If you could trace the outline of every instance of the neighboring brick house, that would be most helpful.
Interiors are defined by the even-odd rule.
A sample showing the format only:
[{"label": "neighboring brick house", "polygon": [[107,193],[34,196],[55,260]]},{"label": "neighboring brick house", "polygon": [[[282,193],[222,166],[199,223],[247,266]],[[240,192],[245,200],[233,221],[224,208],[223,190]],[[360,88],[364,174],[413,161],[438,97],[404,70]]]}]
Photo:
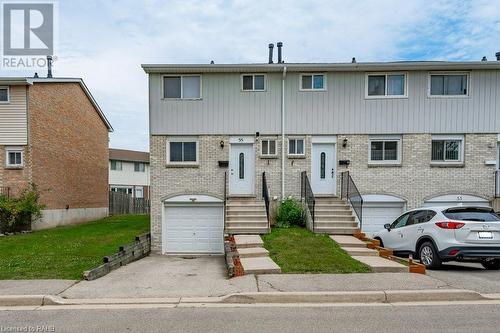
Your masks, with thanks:
[{"label": "neighboring brick house", "polygon": [[59,225],[83,222],[103,217],[108,215],[108,135],[112,128],[99,106],[84,83],[82,79],[58,78],[0,78],[0,184],[2,191],[12,196],[16,196],[31,183],[36,184],[41,192],[41,203],[46,205],[42,219],[33,224],[34,229],[48,228]]},{"label": "neighboring brick house", "polygon": [[[316,231],[352,233],[361,218],[364,231],[371,232],[394,220],[403,210],[423,206],[463,203],[483,205],[495,204],[500,191],[498,176],[500,145],[500,61],[444,62],[436,61],[404,62],[300,64],[279,62],[264,64],[202,64],[142,65],[149,76],[151,176],[151,223],[153,250],[164,253],[221,253],[223,233],[267,233],[263,195],[264,171],[271,204],[290,195],[300,199],[308,182],[316,200]],[[341,192],[342,175],[348,180],[347,170],[363,198],[362,208],[354,207],[356,225],[336,215],[343,212],[334,208]],[[305,170],[308,179],[300,177]]]},{"label": "neighboring brick house", "polygon": [[146,152],[109,148],[109,185],[110,191],[121,192],[130,194],[136,198],[142,198],[149,199],[149,153]]}]

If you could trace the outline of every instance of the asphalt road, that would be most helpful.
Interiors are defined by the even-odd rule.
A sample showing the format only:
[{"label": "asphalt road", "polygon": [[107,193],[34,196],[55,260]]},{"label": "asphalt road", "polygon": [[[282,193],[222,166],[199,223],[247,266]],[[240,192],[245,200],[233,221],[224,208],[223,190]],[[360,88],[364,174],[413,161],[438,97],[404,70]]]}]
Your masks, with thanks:
[{"label": "asphalt road", "polygon": [[0,332],[8,332],[8,328],[22,328],[28,325],[34,327],[46,327],[48,332],[239,332],[365,332],[498,332],[500,324],[500,305],[496,304],[430,305],[411,306],[405,305],[372,305],[316,307],[270,307],[190,308],[136,308],[112,309],[106,308],[87,310],[64,309],[27,311],[0,311]]}]

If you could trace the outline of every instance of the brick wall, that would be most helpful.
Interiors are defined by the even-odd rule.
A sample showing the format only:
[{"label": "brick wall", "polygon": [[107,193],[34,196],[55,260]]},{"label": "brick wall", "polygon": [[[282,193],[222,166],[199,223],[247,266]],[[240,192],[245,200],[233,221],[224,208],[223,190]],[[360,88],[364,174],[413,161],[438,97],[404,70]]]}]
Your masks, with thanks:
[{"label": "brick wall", "polygon": [[32,152],[32,179],[39,187],[42,192],[41,200],[43,204],[47,205],[47,209],[64,209],[68,204],[70,208],[95,208],[108,206],[108,130],[84,92],[78,83],[36,83],[29,87],[29,121],[30,145]]}]

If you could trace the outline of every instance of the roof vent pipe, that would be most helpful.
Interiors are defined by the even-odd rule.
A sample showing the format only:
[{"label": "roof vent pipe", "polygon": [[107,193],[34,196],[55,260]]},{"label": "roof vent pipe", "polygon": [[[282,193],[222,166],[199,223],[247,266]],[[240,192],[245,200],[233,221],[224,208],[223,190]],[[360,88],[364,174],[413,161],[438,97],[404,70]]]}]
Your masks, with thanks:
[{"label": "roof vent pipe", "polygon": [[487,60],[486,56],[483,56],[481,61],[484,61],[482,62],[486,61],[487,61]]},{"label": "roof vent pipe", "polygon": [[282,42],[278,42],[277,44],[278,52],[278,63],[283,63],[282,56],[282,48],[283,44]]},{"label": "roof vent pipe", "polygon": [[498,61],[500,61],[500,52],[496,52],[495,54],[497,62]]},{"label": "roof vent pipe", "polygon": [[47,58],[47,65],[48,69],[47,78],[52,78],[52,63],[53,59],[52,56],[48,55]]},{"label": "roof vent pipe", "polygon": [[275,44],[271,43],[269,45],[269,58],[268,63],[271,64],[273,63],[273,51],[274,45]]}]

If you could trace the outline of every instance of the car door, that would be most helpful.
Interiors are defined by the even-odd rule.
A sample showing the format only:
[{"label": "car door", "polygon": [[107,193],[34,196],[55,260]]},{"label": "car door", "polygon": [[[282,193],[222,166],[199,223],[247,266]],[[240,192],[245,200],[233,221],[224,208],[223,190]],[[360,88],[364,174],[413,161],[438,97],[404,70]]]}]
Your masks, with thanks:
[{"label": "car door", "polygon": [[402,251],[407,251],[411,252],[415,251],[416,243],[422,231],[421,223],[425,220],[428,214],[426,210],[414,210],[410,215],[407,222],[405,227],[401,229],[402,236],[401,241],[402,241],[401,248]]},{"label": "car door", "polygon": [[392,249],[396,251],[403,251],[403,230],[407,223],[409,219],[411,212],[409,212],[402,215],[395,220],[391,225],[390,231],[387,232],[382,240],[384,245],[384,247]]}]

